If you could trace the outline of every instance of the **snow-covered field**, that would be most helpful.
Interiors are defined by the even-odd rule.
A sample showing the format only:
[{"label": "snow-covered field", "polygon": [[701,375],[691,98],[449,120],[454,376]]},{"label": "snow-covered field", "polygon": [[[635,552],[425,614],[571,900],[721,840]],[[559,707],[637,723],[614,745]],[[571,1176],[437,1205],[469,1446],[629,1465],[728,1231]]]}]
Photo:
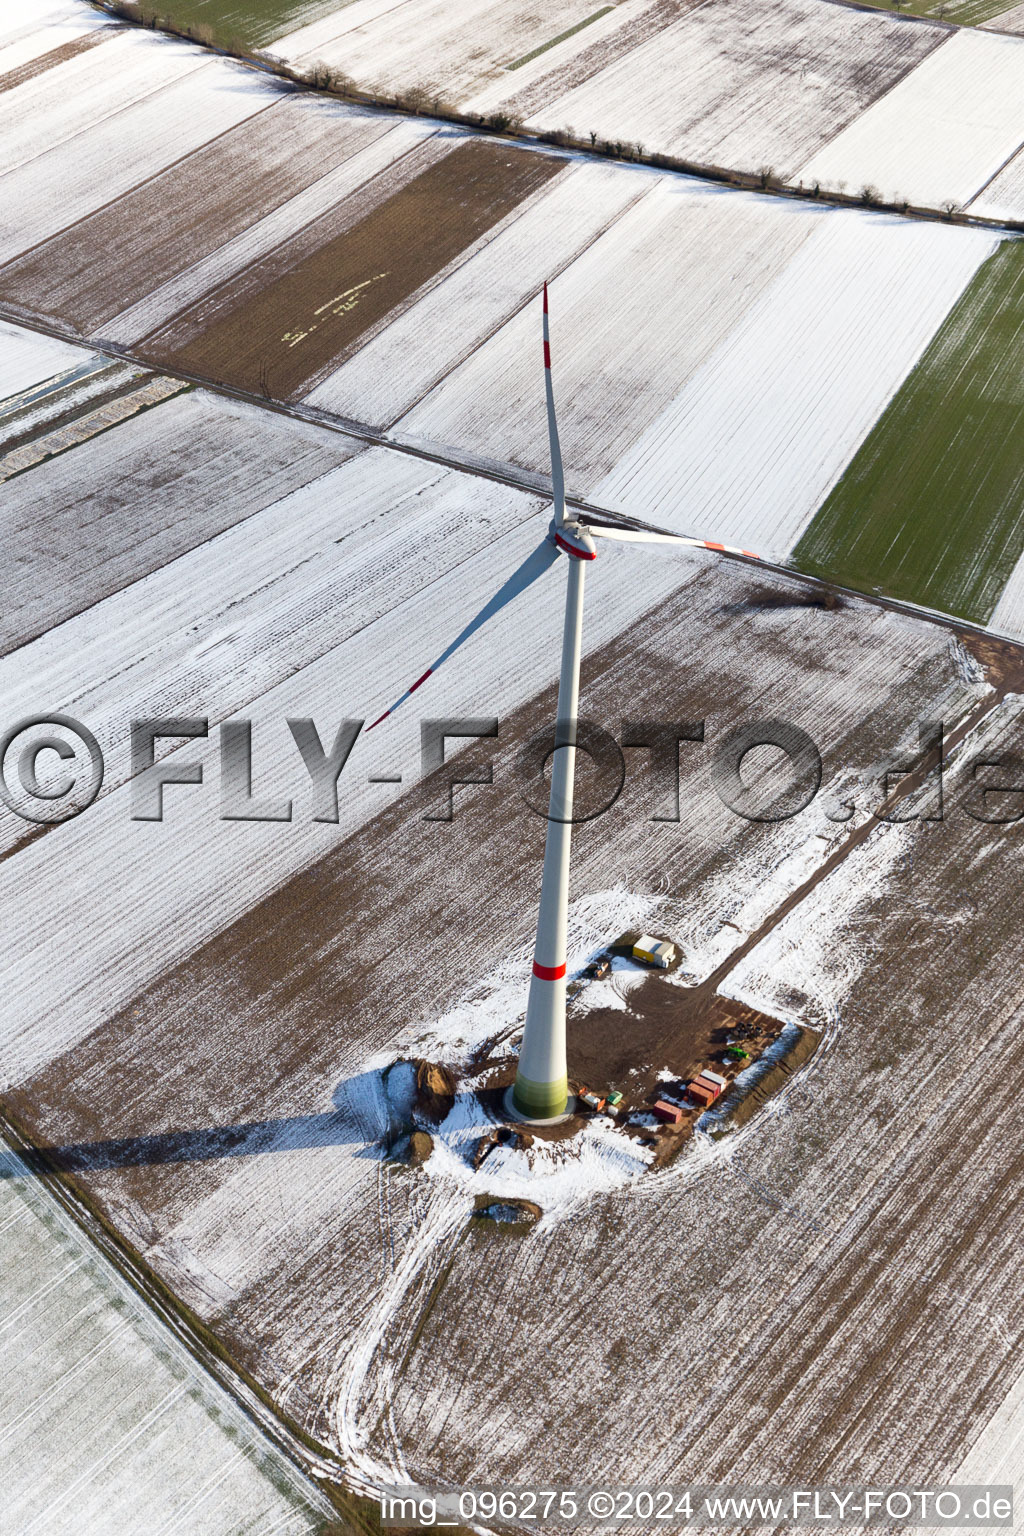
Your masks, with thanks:
[{"label": "snow-covered field", "polygon": [[40,59],[42,55],[88,36],[104,26],[107,22],[101,13],[74,0],[63,0],[62,4],[40,5],[33,8],[31,22],[25,20],[25,8],[19,5],[14,12],[0,12],[0,77],[22,70],[24,66]]},{"label": "snow-covered field", "polygon": [[593,502],[679,530],[699,530],[702,536],[753,550],[765,557],[785,559],[982,261],[996,248],[996,240],[984,234],[943,240],[941,228],[875,219],[858,226],[831,218],[819,227],[761,299],[606,478],[591,488]]},{"label": "snow-covered field", "polygon": [[[298,390],[311,410],[368,427],[457,462],[495,467],[530,487],[544,485],[548,453],[538,378],[536,295],[543,279],[552,278],[555,372],[570,490],[595,502],[784,560],[995,242],[989,234],[729,191],[670,174],[539,151],[558,171],[460,252],[438,256],[439,268],[332,360],[330,344]],[[473,141],[424,119],[398,119],[344,106],[284,99],[267,79],[180,43],[128,31],[0,97],[0,132],[35,148],[34,157],[1,177],[0,251],[29,251],[0,275],[0,296],[37,314],[49,311],[103,341],[189,369],[231,379],[231,347],[207,358],[202,341],[229,306],[256,305],[301,262],[399,197],[417,176]],[[981,72],[981,53],[994,48],[1008,92],[1014,73],[1005,38],[963,35],[946,42],[911,78],[962,50]],[[259,198],[249,198],[245,172],[258,161],[264,116],[278,150],[294,143],[294,170],[273,171]],[[99,116],[102,54],[118,65],[119,110]],[[101,275],[123,227],[126,278]],[[73,136],[42,151],[50,108]],[[193,204],[209,212],[209,239],[191,237]],[[821,7],[846,27],[866,18],[842,7]],[[289,350],[275,332],[271,321],[266,346]],[[440,196],[460,202],[455,183]]]},{"label": "snow-covered field", "polygon": [[[785,181],[856,193],[872,185],[885,197],[935,207],[969,203],[1022,141],[1018,105],[1024,91],[1024,44],[1011,36],[951,29],[933,22],[806,0],[710,0],[702,4],[656,5],[649,0],[625,0],[602,15],[586,6],[544,14],[535,6],[524,25],[521,8],[502,0],[470,8],[413,0],[396,5],[363,0],[275,42],[271,51],[294,62],[323,61],[345,72],[364,88],[383,92],[418,88],[454,101],[469,112],[513,112],[538,129],[563,129],[748,174],[767,168]],[[1024,205],[1017,196],[987,216],[1021,219]],[[1013,31],[1014,11],[992,24]]]},{"label": "snow-covered field", "polygon": [[1020,220],[1024,214],[1024,149],[1011,158],[974,198],[970,205],[971,212],[988,218]]},{"label": "snow-covered field", "polygon": [[944,41],[942,31],[926,26],[907,27],[883,13],[871,14],[809,0],[708,0],[566,94],[556,94],[528,119],[533,126],[553,127],[569,124],[584,134],[596,129],[601,139],[636,143],[698,163],[756,172],[766,165],[785,180],[796,179],[796,168]]},{"label": "snow-covered field", "polygon": [[[964,28],[956,33],[910,75],[798,168],[797,175],[807,184],[818,181],[826,189],[843,187],[855,193],[870,185],[887,200],[931,207],[966,206],[1024,145],[1024,122],[1020,105],[1024,95],[1024,44],[1016,39]],[[1013,217],[1024,217],[1024,206],[1017,205]]]},{"label": "snow-covered field", "polygon": [[1016,34],[1024,33],[1024,5],[1019,4],[1007,10],[992,18],[986,25],[994,30],[1004,31]]},{"label": "snow-covered field", "polygon": [[523,7],[519,0],[489,0],[483,5],[460,0],[358,0],[274,42],[268,51],[297,64],[321,61],[338,67],[361,84],[384,93],[420,86],[440,96],[461,98],[523,56],[592,16],[598,7],[589,0],[562,0]]},{"label": "snow-covered field", "polygon": [[[535,150],[557,173],[492,223],[465,251],[439,255],[437,270],[332,359],[329,340],[298,390],[311,410],[368,427],[457,462],[495,467],[532,488],[546,481],[547,453],[538,364],[536,297],[543,279],[552,279],[555,372],[570,490],[595,502],[784,559],[988,253],[995,236],[709,187],[676,175]],[[181,44],[129,31],[0,98],[0,135],[5,103],[35,92],[10,121],[24,135],[33,135],[63,73],[75,67],[84,100],[103,82],[95,59],[120,49],[136,101],[97,121],[1,177],[0,250],[32,250],[3,269],[0,294],[13,304],[91,329],[97,340],[189,370],[231,380],[232,348],[205,355],[202,342],[228,307],[257,306],[301,263],[402,196],[417,177],[473,140],[423,119],[398,119],[336,104],[284,100],[265,79]],[[263,157],[264,117],[281,161],[258,198],[247,193],[246,171]],[[124,244],[126,277],[104,274],[105,253]],[[207,213],[208,238],[192,235],[194,205]],[[265,346],[291,355],[270,321]],[[460,203],[454,172],[449,189],[433,195]],[[973,45],[1000,48],[1004,40],[986,35]]]},{"label": "snow-covered field", "polygon": [[[30,104],[25,126],[46,136],[20,164],[9,168],[0,180],[0,261],[12,258],[96,208],[100,201],[121,195],[179,158],[269,105],[266,89],[253,83],[251,76],[222,62],[199,60],[194,50],[159,43],[168,50],[166,61],[149,49],[140,49],[138,34],[131,33],[83,56],[88,64],[102,63],[105,49],[131,43],[142,67],[137,73],[125,67],[123,80],[137,80],[136,92],[141,97],[117,111],[106,110],[87,126],[78,120],[65,142],[52,145],[46,123],[51,106],[39,100]],[[106,91],[110,79],[121,80],[120,64],[112,62],[98,74],[98,84]],[[6,144],[8,130],[2,119],[3,102],[19,95],[20,88],[0,98],[0,140]],[[74,83],[66,82],[59,101],[77,104]],[[62,69],[73,67],[74,61],[40,77],[45,82],[59,81]],[[154,66],[166,65],[166,80],[154,73]],[[74,181],[69,183],[69,163],[74,165]]]},{"label": "snow-covered field", "polygon": [[0,1271],[0,1316],[5,1364],[0,1392],[3,1455],[0,1482],[0,1525],[19,1536],[165,1536],[202,1532],[204,1536],[311,1536],[331,1514],[330,1506],[262,1436],[252,1423],[161,1324],[12,1154],[0,1149],[0,1225],[4,1256]]},{"label": "snow-covered field", "polygon": [[12,408],[16,398],[62,373],[68,372],[81,365],[87,358],[80,347],[0,321],[0,409]]}]

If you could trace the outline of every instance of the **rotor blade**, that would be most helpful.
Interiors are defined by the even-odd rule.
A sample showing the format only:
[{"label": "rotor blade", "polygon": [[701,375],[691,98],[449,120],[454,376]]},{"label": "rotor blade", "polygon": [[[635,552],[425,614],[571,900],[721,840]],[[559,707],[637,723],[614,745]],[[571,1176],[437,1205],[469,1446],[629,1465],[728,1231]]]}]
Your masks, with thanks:
[{"label": "rotor blade", "polygon": [[565,519],[564,477],[556,419],[552,385],[548,303],[548,289],[546,281],[543,286],[543,338],[544,372],[553,498],[554,521],[556,527],[560,527]]},{"label": "rotor blade", "polygon": [[642,543],[673,544],[701,548],[717,552],[724,552],[742,555],[748,558],[761,559],[753,552],[721,543],[665,533],[658,533],[640,530],[613,528],[587,523],[585,528],[594,538],[606,538],[614,541]]},{"label": "rotor blade", "polygon": [[523,562],[432,664],[401,696],[395,703],[366,729],[371,730],[392,714],[478,630],[548,570],[559,557],[559,550],[546,538]]}]

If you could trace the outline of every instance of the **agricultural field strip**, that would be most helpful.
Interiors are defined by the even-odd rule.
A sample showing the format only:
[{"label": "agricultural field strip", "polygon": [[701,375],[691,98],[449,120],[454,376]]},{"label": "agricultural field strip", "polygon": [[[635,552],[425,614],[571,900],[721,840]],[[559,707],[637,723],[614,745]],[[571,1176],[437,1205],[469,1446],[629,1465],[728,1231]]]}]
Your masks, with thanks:
[{"label": "agricultural field strip", "polygon": [[122,589],[346,461],[361,445],[352,439],[249,406],[188,391],[103,433],[76,450],[75,460],[51,459],[5,486],[0,520],[8,570],[0,629],[0,651],[9,652]]},{"label": "agricultural field strip", "polygon": [[[664,23],[664,7],[659,0],[621,0],[602,17],[551,50],[524,64],[511,75],[502,70],[489,82],[465,98],[457,97],[462,110],[487,115],[497,110],[526,115],[542,107],[553,92],[562,95],[569,84],[588,78],[600,67],[596,60],[606,52],[616,58],[634,49],[648,32],[660,30]],[[689,0],[693,4],[703,4],[706,0]],[[680,0],[679,11],[687,0]]]},{"label": "agricultural field strip", "polygon": [[1024,208],[1024,150],[1020,150],[979,193],[971,205],[971,211],[982,217],[997,219],[1019,219]]},{"label": "agricultural field strip", "polygon": [[46,23],[15,41],[6,42],[0,33],[0,88],[3,83],[3,77],[55,49],[104,27],[104,19],[98,11],[90,12],[84,7],[65,17]]},{"label": "agricultural field strip", "polygon": [[786,0],[782,7],[765,0],[708,0],[584,83],[550,101],[527,118],[527,126],[547,129],[571,124],[578,132],[596,131],[601,139],[635,144],[707,164],[755,173],[769,165],[783,179],[795,179],[799,166],[861,113],[875,97],[945,42],[943,29],[906,25],[881,13],[866,13],[813,0]]},{"label": "agricultural field strip", "polygon": [[[556,388],[570,491],[584,496],[678,392],[817,226],[816,213],[755,198],[735,199],[688,182],[641,172],[634,177],[643,194],[552,280],[553,336]],[[395,369],[387,331],[376,346],[394,381],[382,377],[374,392],[370,370],[382,367],[376,356],[359,354],[308,400],[326,406],[351,369],[350,402],[355,405],[357,389],[369,389],[371,401],[387,390],[392,440],[421,446],[446,444],[468,459],[493,464],[503,460],[543,475],[547,467],[546,428],[536,378],[535,308],[527,303],[463,361],[453,360],[431,391],[430,379],[412,371],[413,395]],[[453,331],[448,315],[462,315],[462,284],[444,284],[422,310],[422,319]],[[395,340],[405,342],[420,306],[415,306]],[[465,284],[488,278],[486,266],[466,271]],[[481,399],[492,402],[488,414],[478,410]]]},{"label": "agricultural field strip", "polygon": [[8,402],[61,373],[74,369],[83,362],[85,354],[80,346],[36,331],[29,331],[0,319],[0,409]]},{"label": "agricultural field strip", "polygon": [[176,379],[160,377],[145,380],[134,390],[104,403],[93,410],[69,423],[63,424],[0,456],[0,482],[22,473],[49,457],[64,453],[143,410],[148,409],[187,388],[186,384]]},{"label": "agricultural field strip", "polygon": [[[1016,39],[978,31],[960,30],[904,80],[795,171],[805,183],[820,182],[824,189],[848,184],[854,191],[871,184],[884,198],[935,207],[967,204],[1024,142],[1020,103],[1024,89],[1024,46]],[[1024,217],[1024,206],[1016,214]]]},{"label": "agricultural field strip", "polygon": [[118,121],[123,110],[209,66],[210,57],[190,45],[149,32],[126,28],[97,50],[86,52],[0,95],[0,141],[3,145],[3,174],[0,185],[6,187],[8,176],[20,167],[109,118]]},{"label": "agricultural field strip", "polygon": [[856,451],[996,242],[978,231],[969,244],[943,239],[939,227],[873,220],[858,227],[830,217],[653,425],[592,491],[595,503],[667,526],[751,549],[768,558],[785,559]]},{"label": "agricultural field strip", "polygon": [[[27,312],[52,314],[84,334],[94,330],[177,275],[189,269],[322,178],[395,124],[378,115],[354,112],[328,99],[293,91],[267,101],[267,107],[50,239],[3,269],[3,286]],[[113,245],[119,250],[118,283],[110,283],[105,257]],[[252,165],[259,164],[259,178],[253,182]]]},{"label": "agricultural field strip", "polygon": [[[820,223],[821,211],[754,198],[741,200],[642,171],[637,178],[650,189],[552,281],[554,381],[570,492],[585,496],[674,397]],[[442,443],[468,461],[492,464],[502,461],[543,474],[548,464],[543,399],[536,385],[536,310],[528,304],[391,426],[390,439],[436,451]],[[679,283],[680,270],[688,272],[685,290]]]},{"label": "agricultural field strip", "polygon": [[542,283],[576,260],[583,248],[600,237],[638,199],[650,194],[643,184],[617,174],[617,168],[580,161],[573,164],[468,261],[463,262],[358,348],[352,357],[304,397],[305,405],[382,430],[415,404],[518,310],[536,296]]},{"label": "agricultural field strip", "polygon": [[205,59],[184,78],[169,83],[80,132],[73,138],[0,177],[0,262],[11,259],[172,163],[236,124],[267,107],[267,88],[246,69],[219,59]]},{"label": "agricultural field strip", "polygon": [[[335,368],[340,358],[456,265],[466,261],[526,208],[547,182],[566,172],[566,159],[472,136],[438,133],[340,205],[312,231],[295,237],[230,284],[142,343],[144,355],[156,363],[289,402],[301,396]],[[418,237],[410,245],[408,229],[414,225]]]},{"label": "agricultural field strip", "polygon": [[[1024,244],[1006,240],[985,264],[931,341],[920,362],[881,415],[792,553],[792,563],[802,570],[870,590],[877,585],[889,594],[986,624],[1024,549],[1024,529],[1020,524],[1022,470],[1016,433],[1024,398],[1017,359],[1020,335],[1024,330]],[[936,531],[936,506],[943,507],[942,531]]]},{"label": "agricultural field strip", "polygon": [[269,51],[291,62],[306,64],[321,60],[340,69],[360,83],[387,93],[416,86],[435,94],[459,98],[493,78],[515,60],[592,15],[600,7],[600,0],[561,0],[561,4],[525,8],[516,0],[491,0],[484,6],[441,0],[406,0],[398,5],[371,0],[356,0],[333,15],[273,42]]},{"label": "agricultural field strip", "polygon": [[315,182],[208,256],[155,288],[153,292],[99,327],[96,339],[119,346],[130,346],[155,331],[271,253],[302,230],[310,227],[376,176],[435,135],[438,125],[411,118],[382,126],[381,134]]},{"label": "agricultural field strip", "polygon": [[21,402],[6,409],[0,400],[0,452],[4,452],[12,445],[43,434],[47,429],[84,414],[98,403],[128,392],[148,375],[147,370],[125,362],[110,362],[104,358],[96,357],[67,374],[62,381],[59,377],[51,381],[52,388],[30,389],[20,395]]},{"label": "agricultural field strip", "polygon": [[6,1368],[0,1413],[4,1426],[4,1475],[0,1492],[0,1523],[27,1536],[43,1530],[50,1536],[135,1530],[155,1533],[173,1530],[185,1509],[202,1518],[206,1536],[251,1531],[305,1534],[330,1511],[320,1495],[270,1446],[226,1394],[214,1386],[182,1345],[153,1319],[148,1309],[12,1153],[0,1149],[0,1212],[6,1260],[0,1280],[0,1329],[4,1335]]},{"label": "agricultural field strip", "polygon": [[1024,34],[1024,3],[1001,13],[991,19],[988,25],[991,29],[1005,31],[1015,34]]},{"label": "agricultural field strip", "polygon": [[[785,554],[995,242],[988,234],[962,231],[754,200],[741,222],[731,194],[693,209],[695,242],[708,237],[712,255],[692,263],[712,295],[699,292],[670,330],[667,319],[679,302],[676,259],[687,227],[668,218],[658,229],[658,197],[648,197],[626,214],[553,284],[554,338],[569,487],[596,506],[621,510],[683,532],[753,549],[766,557]],[[493,462],[497,446],[510,462],[544,472],[546,449],[541,403],[531,388],[530,311],[522,311],[390,430],[396,442],[450,446],[466,458]],[[608,273],[618,267],[640,275],[607,314]],[[675,203],[685,217],[686,204],[670,186],[662,198],[662,217]],[[500,381],[490,424],[479,408]],[[935,273],[926,293],[914,262]],[[734,275],[748,287],[738,314]],[[602,391],[609,391],[606,410],[594,406]],[[628,416],[615,405],[628,400]]]},{"label": "agricultural field strip", "polygon": [[[40,689],[96,723],[109,747],[104,796],[129,778],[128,735],[130,720],[158,707],[174,714],[204,714],[214,726],[315,661],[377,617],[386,602],[415,592],[459,563],[464,491],[459,474],[381,449],[370,449],[279,499],[105,600],[104,611],[111,625],[109,635],[97,632],[91,607],[0,662],[12,708],[28,711]],[[470,541],[477,546],[500,531],[511,510],[528,519],[539,511],[539,500],[493,490],[483,501]],[[420,564],[395,571],[396,550],[418,536],[432,540]],[[0,810],[0,847],[7,848],[19,839],[18,819],[5,807]],[[158,745],[161,759],[182,745],[167,740]]]}]

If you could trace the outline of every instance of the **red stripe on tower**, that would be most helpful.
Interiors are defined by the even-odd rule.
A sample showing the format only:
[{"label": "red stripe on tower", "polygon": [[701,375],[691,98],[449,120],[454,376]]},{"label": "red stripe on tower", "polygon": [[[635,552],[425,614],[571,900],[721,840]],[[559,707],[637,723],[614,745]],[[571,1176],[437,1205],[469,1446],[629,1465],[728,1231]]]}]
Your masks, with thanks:
[{"label": "red stripe on tower", "polygon": [[566,974],[567,967],[565,962],[556,967],[545,967],[535,960],[533,966],[533,974],[540,979],[547,981],[554,981],[563,978]]},{"label": "red stripe on tower", "polygon": [[551,366],[550,347],[549,341],[545,339],[543,343],[544,365],[546,369],[550,370]]},{"label": "red stripe on tower", "polygon": [[433,669],[431,668],[426,671],[417,681],[412,684],[408,691],[409,694],[417,690],[432,674]]}]

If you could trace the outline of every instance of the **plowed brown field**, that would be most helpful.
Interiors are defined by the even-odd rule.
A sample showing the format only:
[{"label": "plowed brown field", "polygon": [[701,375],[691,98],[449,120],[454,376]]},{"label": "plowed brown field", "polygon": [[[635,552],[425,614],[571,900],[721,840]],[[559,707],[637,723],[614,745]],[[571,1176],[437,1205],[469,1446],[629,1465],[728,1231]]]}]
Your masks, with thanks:
[{"label": "plowed brown field", "polygon": [[[163,282],[203,258],[388,130],[390,124],[384,118],[333,113],[289,94],[164,171],[0,269],[0,294],[16,304],[59,317],[85,335],[156,288]],[[116,269],[111,270],[110,252],[117,251]]]},{"label": "plowed brown field", "polygon": [[308,237],[289,252],[283,251],[219,293],[204,309],[209,317],[201,330],[183,342],[180,329],[173,326],[144,342],[139,350],[166,366],[281,399],[299,397],[367,331],[472,246],[530,195],[565,168],[562,159],[483,140],[466,140],[419,173],[351,225],[310,250]]}]

